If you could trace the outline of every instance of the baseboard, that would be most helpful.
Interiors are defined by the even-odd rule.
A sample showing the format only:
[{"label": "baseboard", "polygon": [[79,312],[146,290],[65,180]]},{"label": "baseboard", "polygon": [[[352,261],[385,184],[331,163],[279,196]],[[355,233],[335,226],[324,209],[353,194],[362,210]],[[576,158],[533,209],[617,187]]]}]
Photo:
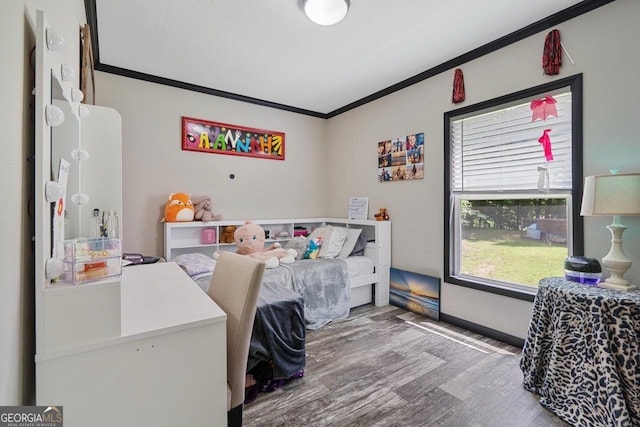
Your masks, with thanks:
[{"label": "baseboard", "polygon": [[524,339],[519,338],[490,328],[449,315],[444,313],[440,313],[439,320],[465,329],[508,344],[518,348],[522,349],[524,345]]}]

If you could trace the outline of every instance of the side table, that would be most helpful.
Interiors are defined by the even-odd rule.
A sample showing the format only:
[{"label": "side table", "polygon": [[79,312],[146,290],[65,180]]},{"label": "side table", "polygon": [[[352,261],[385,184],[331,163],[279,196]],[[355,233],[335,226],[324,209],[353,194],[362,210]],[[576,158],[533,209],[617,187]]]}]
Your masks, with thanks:
[{"label": "side table", "polygon": [[569,423],[578,426],[640,426],[640,292],[623,292],[578,284],[558,277],[541,279],[534,304],[527,337],[524,344],[520,366],[524,376],[523,383],[525,389],[540,396],[540,404]]}]

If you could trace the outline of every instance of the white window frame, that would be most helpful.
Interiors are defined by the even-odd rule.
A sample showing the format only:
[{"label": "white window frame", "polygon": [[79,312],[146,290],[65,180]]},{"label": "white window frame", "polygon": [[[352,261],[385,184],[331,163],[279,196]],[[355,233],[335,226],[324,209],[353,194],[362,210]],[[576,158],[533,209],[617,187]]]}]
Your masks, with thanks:
[{"label": "white window frame", "polygon": [[[477,200],[563,198],[567,198],[567,247],[569,255],[583,254],[583,222],[579,212],[579,202],[581,198],[582,187],[582,74],[576,75],[507,95],[491,100],[445,113],[444,117],[445,137],[445,173],[444,177],[445,217],[444,245],[445,249],[444,282],[469,287],[520,299],[532,301],[536,292],[536,288],[519,284],[503,282],[460,273],[461,261],[461,231],[460,200]],[[497,111],[518,103],[522,103],[564,88],[570,90],[572,95],[571,110],[571,137],[572,143],[571,156],[571,188],[552,189],[542,193],[533,193],[529,191],[508,190],[486,191],[456,191],[452,183],[453,177],[451,143],[451,125],[460,118],[478,115],[484,112]]]}]

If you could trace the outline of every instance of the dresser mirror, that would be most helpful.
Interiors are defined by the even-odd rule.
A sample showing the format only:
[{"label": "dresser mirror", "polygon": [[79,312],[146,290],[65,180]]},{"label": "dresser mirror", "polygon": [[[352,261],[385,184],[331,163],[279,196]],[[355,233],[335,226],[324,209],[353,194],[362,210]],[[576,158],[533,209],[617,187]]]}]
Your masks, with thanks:
[{"label": "dresser mirror", "polygon": [[[72,239],[79,237],[91,237],[90,228],[90,218],[94,208],[100,209],[100,213],[112,211],[120,217],[122,210],[122,180],[121,118],[117,111],[110,108],[69,102],[62,95],[63,91],[56,77],[51,76],[52,104],[60,108],[66,117],[60,125],[51,127],[51,179],[63,184],[60,180],[61,161],[68,164],[66,191],[61,218],[56,208],[52,213],[52,227],[56,220],[64,222],[63,228],[64,232],[54,236],[56,240]],[[121,236],[120,229],[117,236]]]},{"label": "dresser mirror", "polygon": [[[61,86],[56,77],[51,76],[51,88],[52,104],[60,108],[64,115],[64,121],[57,126],[51,127],[51,179],[63,185],[63,172],[61,177],[61,169],[66,169],[66,195],[62,208],[62,220],[64,224],[64,235],[56,236],[60,239],[69,239],[80,237],[80,232],[82,220],[82,205],[72,201],[72,199],[78,200],[78,196],[72,196],[81,194],[81,175],[82,161],[78,160],[81,147],[80,134],[80,124],[77,113],[73,111],[74,106],[63,97]],[[52,213],[52,222],[56,222],[57,212]],[[68,168],[61,167],[61,162],[68,162]],[[75,108],[79,108],[76,103]]]}]

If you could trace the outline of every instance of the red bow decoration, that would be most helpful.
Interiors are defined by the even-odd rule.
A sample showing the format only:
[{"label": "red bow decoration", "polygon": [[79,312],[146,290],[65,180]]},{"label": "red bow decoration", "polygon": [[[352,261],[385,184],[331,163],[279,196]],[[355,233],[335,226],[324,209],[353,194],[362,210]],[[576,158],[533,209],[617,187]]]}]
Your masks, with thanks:
[{"label": "red bow decoration", "polygon": [[465,93],[464,80],[462,70],[458,68],[454,72],[454,78],[452,94],[452,103],[458,103],[465,101]]},{"label": "red bow decoration", "polygon": [[543,61],[543,72],[547,75],[557,75],[562,64],[562,48],[560,34],[559,30],[555,29],[546,35],[544,45],[542,63]]},{"label": "red bow decoration", "polygon": [[547,161],[550,161],[554,159],[552,152],[551,141],[548,135],[548,133],[552,130],[550,129],[545,129],[542,136],[537,141],[543,145],[545,157]]},{"label": "red bow decoration", "polygon": [[557,101],[551,96],[549,95],[544,98],[531,101],[530,107],[533,112],[532,117],[532,122],[538,119],[546,120],[550,116],[558,117],[557,109],[555,105]]}]

